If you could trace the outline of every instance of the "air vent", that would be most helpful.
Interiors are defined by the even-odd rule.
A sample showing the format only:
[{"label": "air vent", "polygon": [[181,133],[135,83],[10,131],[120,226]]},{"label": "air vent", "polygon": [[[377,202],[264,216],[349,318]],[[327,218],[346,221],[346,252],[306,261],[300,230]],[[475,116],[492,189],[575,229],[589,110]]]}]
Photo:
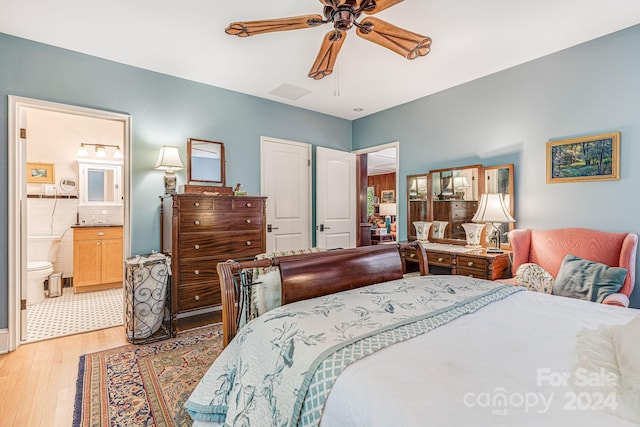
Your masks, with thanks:
[{"label": "air vent", "polygon": [[312,92],[308,90],[300,87],[285,83],[270,91],[269,94],[280,97],[290,100],[296,100]]}]

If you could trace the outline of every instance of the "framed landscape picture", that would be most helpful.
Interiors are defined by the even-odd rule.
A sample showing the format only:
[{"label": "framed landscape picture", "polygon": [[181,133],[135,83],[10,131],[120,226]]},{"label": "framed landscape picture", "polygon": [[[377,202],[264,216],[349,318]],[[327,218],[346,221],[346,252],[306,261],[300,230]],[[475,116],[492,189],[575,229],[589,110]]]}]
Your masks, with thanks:
[{"label": "framed landscape picture", "polygon": [[611,133],[547,142],[547,158],[546,183],[558,183],[584,181],[613,180],[620,180],[620,132]]},{"label": "framed landscape picture", "polygon": [[37,183],[54,184],[54,164],[42,163],[27,163],[27,183]]},{"label": "framed landscape picture", "polygon": [[381,193],[381,202],[384,203],[391,203],[395,202],[395,190],[382,190]]}]

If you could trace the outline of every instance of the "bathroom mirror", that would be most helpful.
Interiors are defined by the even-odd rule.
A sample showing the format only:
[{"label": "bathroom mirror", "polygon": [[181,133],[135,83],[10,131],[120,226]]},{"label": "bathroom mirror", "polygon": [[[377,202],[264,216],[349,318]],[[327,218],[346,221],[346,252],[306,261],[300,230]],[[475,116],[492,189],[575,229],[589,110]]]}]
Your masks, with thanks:
[{"label": "bathroom mirror", "polygon": [[78,204],[82,205],[122,205],[122,199],[121,164],[116,162],[109,162],[97,163],[84,161],[78,162],[79,166],[80,185],[79,192],[80,199]]},{"label": "bathroom mirror", "polygon": [[222,142],[218,142],[189,138],[187,142],[187,170],[189,182],[202,182],[217,183],[225,185],[225,162],[224,145]]},{"label": "bathroom mirror", "polygon": [[[511,215],[515,218],[514,205],[514,164],[508,164],[504,165],[483,167],[483,182],[484,192],[489,193],[499,193],[503,195],[503,199]],[[500,245],[509,244],[507,233],[515,228],[515,223],[502,223],[500,226]]]},{"label": "bathroom mirror", "polygon": [[[431,205],[429,220],[434,222],[431,234],[434,241],[441,241],[447,243],[466,244],[466,234],[462,224],[469,222],[477,210],[479,195],[479,178],[482,165],[470,165],[456,168],[452,168],[433,170],[429,173],[431,186],[430,197]],[[437,230],[437,236],[433,235]]]}]

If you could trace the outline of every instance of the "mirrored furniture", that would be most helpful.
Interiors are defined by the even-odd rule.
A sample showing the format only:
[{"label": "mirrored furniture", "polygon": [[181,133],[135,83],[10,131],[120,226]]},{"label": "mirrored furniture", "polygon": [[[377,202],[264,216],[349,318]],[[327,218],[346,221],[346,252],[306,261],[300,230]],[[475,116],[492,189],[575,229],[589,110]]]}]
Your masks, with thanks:
[{"label": "mirrored furniture", "polygon": [[[480,240],[481,247],[468,248],[464,224],[473,224],[472,219],[477,211],[480,197],[483,193],[501,193],[512,216],[514,216],[514,203],[513,164],[487,167],[479,164],[452,168],[432,170],[428,173],[407,176],[407,239],[412,241],[417,239],[413,223],[418,221],[438,223],[448,222],[443,233],[434,236],[433,227],[428,237],[429,243],[424,243],[428,258],[431,274],[445,274],[464,275],[492,280],[507,278],[511,275],[508,242],[506,238],[506,232],[514,228],[514,224],[501,224],[500,241],[501,247],[508,250],[501,254],[486,253],[488,245],[486,227]],[[409,270],[415,269],[415,255],[408,251],[406,259]]]},{"label": "mirrored furniture", "polygon": [[223,143],[192,138],[189,138],[187,142],[187,164],[188,182],[200,182],[221,184],[224,186],[226,181],[225,174],[225,152]]},{"label": "mirrored furniture", "polygon": [[419,175],[411,175],[407,176],[407,236],[408,240],[412,241],[417,239],[416,229],[413,223],[416,222],[427,221],[428,217],[429,195],[429,174],[421,174]]}]

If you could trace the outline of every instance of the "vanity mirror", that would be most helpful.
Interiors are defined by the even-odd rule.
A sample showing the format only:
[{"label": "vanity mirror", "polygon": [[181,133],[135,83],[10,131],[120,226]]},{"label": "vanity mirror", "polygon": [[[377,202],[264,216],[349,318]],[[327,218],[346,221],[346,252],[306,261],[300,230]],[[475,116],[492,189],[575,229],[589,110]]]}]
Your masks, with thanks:
[{"label": "vanity mirror", "polygon": [[222,142],[218,142],[189,138],[187,144],[187,170],[189,182],[200,182],[217,183],[225,185],[225,160],[224,145]]},{"label": "vanity mirror", "polygon": [[[480,164],[452,168],[433,170],[428,173],[407,176],[407,239],[412,240],[417,239],[414,221],[427,221],[432,223],[428,241],[467,245],[466,233],[462,223],[472,223],[472,218],[477,211],[480,195],[485,192],[502,194],[512,216],[514,216],[514,164],[484,167]],[[514,224],[503,223],[500,228],[500,241],[503,246],[508,243],[506,232],[514,228]]]},{"label": "vanity mirror", "polygon": [[472,165],[456,168],[435,170],[430,172],[431,184],[431,219],[434,224],[432,236],[435,240],[452,240],[456,243],[466,242],[466,235],[462,224],[470,222],[478,207],[479,189],[479,178],[481,165]]},{"label": "vanity mirror", "polygon": [[[484,192],[491,194],[497,193],[502,194],[505,205],[509,209],[509,213],[515,218],[514,205],[514,164],[484,167],[482,171]],[[501,245],[509,244],[507,233],[515,228],[515,223],[502,223],[499,228],[499,236]]]},{"label": "vanity mirror", "polygon": [[428,220],[429,188],[429,174],[421,174],[419,175],[411,175],[407,176],[407,235],[409,240],[417,240],[417,231],[414,222],[423,222]]},{"label": "vanity mirror", "polygon": [[80,182],[79,185],[79,205],[122,205],[122,182],[121,171],[122,165],[118,162],[97,162],[84,161],[78,162]]}]

